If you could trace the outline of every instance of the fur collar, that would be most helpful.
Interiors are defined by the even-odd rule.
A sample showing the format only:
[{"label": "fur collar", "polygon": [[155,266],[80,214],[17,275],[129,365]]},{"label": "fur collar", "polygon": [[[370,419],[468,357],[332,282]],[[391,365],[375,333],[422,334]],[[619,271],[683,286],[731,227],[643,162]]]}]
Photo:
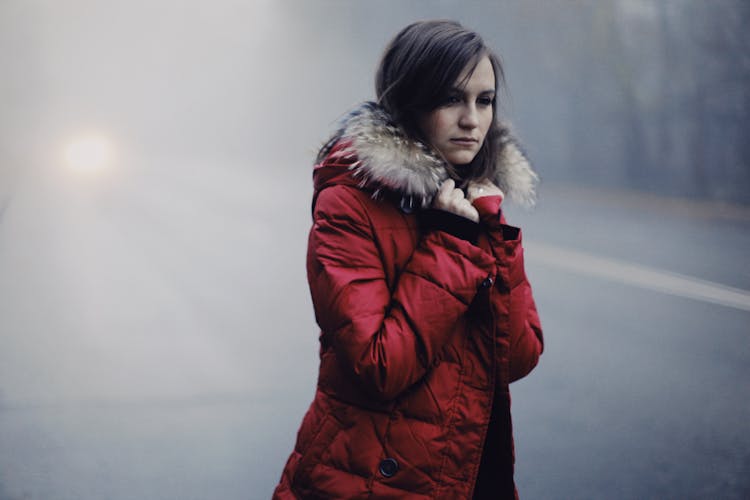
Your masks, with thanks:
[{"label": "fur collar", "polygon": [[[449,178],[445,163],[430,147],[407,137],[401,128],[393,122],[385,111],[373,102],[365,102],[343,118],[340,128],[323,149],[326,155],[336,143],[348,145],[336,155],[355,156],[358,160],[348,167],[361,186],[373,186],[377,197],[381,189],[396,191],[402,196],[402,205],[426,207],[430,204],[442,181]],[[495,164],[493,180],[511,200],[523,206],[532,207],[536,199],[535,187],[539,179],[517,142],[512,136],[506,124],[500,124],[498,155]]]}]

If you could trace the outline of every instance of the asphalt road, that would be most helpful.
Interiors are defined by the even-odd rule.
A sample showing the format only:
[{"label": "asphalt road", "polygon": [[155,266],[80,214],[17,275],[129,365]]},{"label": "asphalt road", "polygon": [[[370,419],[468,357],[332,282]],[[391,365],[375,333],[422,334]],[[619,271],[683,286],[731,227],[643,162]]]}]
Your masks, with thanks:
[{"label": "asphalt road", "polygon": [[[200,166],[185,166],[178,177],[154,167],[114,180],[71,180],[46,171],[17,183],[0,220],[0,499],[261,499],[270,497],[314,389],[317,365],[316,332],[304,277],[304,255],[309,216],[309,183],[306,172],[295,179],[249,177],[241,168],[217,170],[207,179]],[[519,492],[524,499],[750,498],[750,296],[750,218],[746,211],[603,191],[546,187],[535,213],[508,209],[509,220],[522,226],[527,244],[526,261],[546,335],[546,350],[536,371],[512,386]]]},{"label": "asphalt road", "polygon": [[[518,455],[517,473],[520,492],[527,498],[748,498],[750,494],[750,360],[750,295],[745,292],[738,305],[721,304],[725,285],[750,290],[750,220],[745,212],[726,215],[728,210],[710,206],[674,204],[656,198],[560,189],[551,191],[534,216],[520,217],[528,240],[527,261],[546,332],[546,351],[536,372],[514,385],[514,413]],[[591,267],[582,271],[577,261],[550,258],[556,248],[590,260]],[[705,285],[714,296],[699,300],[691,296],[691,284]],[[590,273],[595,266],[611,268],[609,273]],[[539,259],[535,259],[536,248],[545,248]],[[637,272],[645,273],[645,279],[633,280]],[[680,279],[675,286],[668,280],[676,275]]]}]

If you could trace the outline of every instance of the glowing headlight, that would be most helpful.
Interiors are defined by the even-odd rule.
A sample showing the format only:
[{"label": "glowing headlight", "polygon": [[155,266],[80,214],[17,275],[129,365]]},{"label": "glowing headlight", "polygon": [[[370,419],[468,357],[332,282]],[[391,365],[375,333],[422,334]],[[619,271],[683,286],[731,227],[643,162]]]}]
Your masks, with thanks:
[{"label": "glowing headlight", "polygon": [[70,142],[65,149],[65,160],[68,166],[78,171],[95,172],[109,167],[112,161],[112,148],[110,143],[105,137],[94,135],[77,138]]}]

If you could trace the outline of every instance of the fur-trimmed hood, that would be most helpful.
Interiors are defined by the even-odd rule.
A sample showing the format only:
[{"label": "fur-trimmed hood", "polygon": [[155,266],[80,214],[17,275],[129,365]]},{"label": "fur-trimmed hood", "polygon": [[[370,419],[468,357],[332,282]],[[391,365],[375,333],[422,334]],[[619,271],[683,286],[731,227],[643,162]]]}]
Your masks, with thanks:
[{"label": "fur-trimmed hood", "polygon": [[[349,180],[354,180],[358,186],[373,189],[373,196],[378,196],[383,190],[395,192],[402,197],[402,205],[427,207],[431,202],[440,185],[448,176],[445,161],[427,146],[408,137],[380,106],[372,102],[365,102],[344,117],[338,130],[322,149],[315,172],[315,182],[316,192],[328,185],[346,182],[346,176],[342,177],[342,166],[350,171]],[[523,206],[532,207],[535,201],[535,189],[538,177],[506,124],[501,124],[493,180],[511,200]]]}]

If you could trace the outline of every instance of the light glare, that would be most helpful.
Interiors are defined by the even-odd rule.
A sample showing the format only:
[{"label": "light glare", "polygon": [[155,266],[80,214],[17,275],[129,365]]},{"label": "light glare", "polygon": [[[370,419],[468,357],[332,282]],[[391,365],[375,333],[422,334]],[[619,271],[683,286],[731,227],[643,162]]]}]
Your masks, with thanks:
[{"label": "light glare", "polygon": [[87,172],[94,172],[102,170],[106,168],[111,164],[112,156],[112,150],[110,142],[102,136],[93,135],[76,139],[70,142],[65,151],[65,159],[67,164],[76,171]]}]

